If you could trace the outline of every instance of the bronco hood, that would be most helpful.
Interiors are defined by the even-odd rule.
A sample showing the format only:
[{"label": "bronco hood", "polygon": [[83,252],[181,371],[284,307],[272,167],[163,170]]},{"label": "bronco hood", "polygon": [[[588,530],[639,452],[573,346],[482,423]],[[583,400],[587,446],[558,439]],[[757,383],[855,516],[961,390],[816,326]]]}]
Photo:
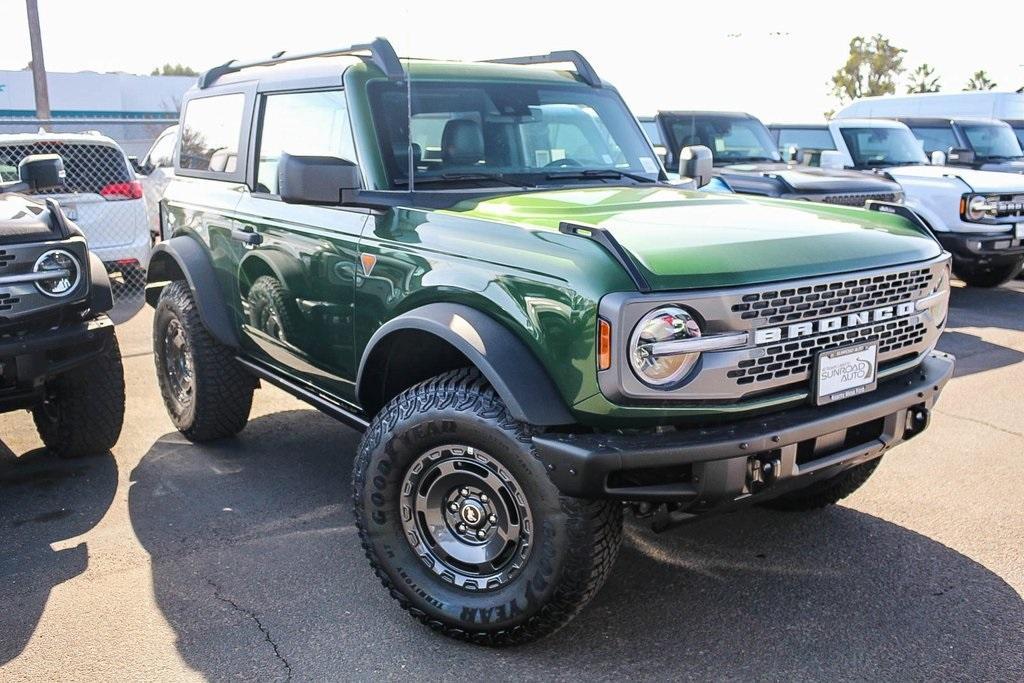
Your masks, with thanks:
[{"label": "bronco hood", "polygon": [[781,192],[800,194],[842,194],[847,193],[888,194],[901,192],[898,184],[883,177],[866,175],[855,171],[823,168],[782,163],[739,164],[716,167],[715,171],[722,175],[735,187],[746,178],[759,178],[778,179]]},{"label": "bronco hood", "polygon": [[948,166],[915,165],[887,168],[886,172],[898,181],[921,178],[928,179],[948,178],[951,184],[964,184],[964,191],[971,191],[979,193],[1024,194],[1024,176],[1016,174]]},{"label": "bronco hood", "polygon": [[[452,208],[453,214],[518,225],[528,228],[556,231],[562,221],[604,228],[624,247],[654,291],[729,286],[826,275],[920,261],[938,256],[942,251],[934,239],[898,216],[838,206],[686,191],[663,186],[638,186],[541,191],[494,198]],[[568,235],[564,239],[586,239]]]}]

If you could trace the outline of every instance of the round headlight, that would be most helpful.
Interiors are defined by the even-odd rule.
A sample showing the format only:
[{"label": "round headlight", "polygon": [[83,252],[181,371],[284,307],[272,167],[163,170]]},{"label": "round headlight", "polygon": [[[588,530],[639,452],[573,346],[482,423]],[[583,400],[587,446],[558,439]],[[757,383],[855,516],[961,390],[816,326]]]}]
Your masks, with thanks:
[{"label": "round headlight", "polygon": [[700,356],[700,352],[673,352],[671,342],[697,338],[701,337],[701,330],[696,320],[691,314],[679,307],[665,307],[653,311],[645,316],[636,326],[630,339],[630,365],[641,381],[653,386],[665,386],[679,381],[693,368]]},{"label": "round headlight", "polygon": [[983,219],[987,214],[989,206],[986,197],[979,195],[975,195],[968,201],[967,208],[965,213],[967,218],[975,221]]},{"label": "round headlight", "polygon": [[60,249],[55,249],[43,253],[37,260],[33,269],[34,273],[48,274],[52,273],[52,277],[38,280],[35,283],[40,292],[47,296],[57,298],[65,296],[73,292],[77,287],[81,279],[82,274],[80,264],[74,255],[67,251]]}]

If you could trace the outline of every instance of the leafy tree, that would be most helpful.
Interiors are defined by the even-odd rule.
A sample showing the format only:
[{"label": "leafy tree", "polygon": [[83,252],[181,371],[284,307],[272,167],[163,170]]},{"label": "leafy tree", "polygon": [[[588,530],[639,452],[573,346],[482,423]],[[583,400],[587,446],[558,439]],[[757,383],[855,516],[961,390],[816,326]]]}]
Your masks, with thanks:
[{"label": "leafy tree", "polygon": [[849,55],[845,63],[831,78],[832,92],[842,104],[862,97],[895,94],[897,77],[905,70],[902,64],[906,50],[897,47],[879,33],[869,39],[859,36],[852,38],[849,45]]},{"label": "leafy tree", "polygon": [[940,80],[935,74],[935,69],[927,63],[918,66],[911,74],[907,90],[908,94],[939,92],[941,89]]},{"label": "leafy tree", "polygon": [[198,72],[190,67],[179,64],[173,64],[167,63],[160,67],[154,68],[150,75],[157,76],[198,76]]},{"label": "leafy tree", "polygon": [[967,91],[992,90],[998,85],[990,79],[987,73],[983,70],[979,70],[972,75],[965,86],[964,90]]}]

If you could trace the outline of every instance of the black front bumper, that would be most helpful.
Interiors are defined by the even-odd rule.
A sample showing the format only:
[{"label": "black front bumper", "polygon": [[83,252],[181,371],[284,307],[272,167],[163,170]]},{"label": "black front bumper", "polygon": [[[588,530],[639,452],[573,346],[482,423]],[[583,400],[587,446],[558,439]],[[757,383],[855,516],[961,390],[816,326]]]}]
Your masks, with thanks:
[{"label": "black front bumper", "polygon": [[933,405],[954,370],[954,358],[935,351],[910,373],[884,381],[874,392],[823,406],[809,405],[744,421],[701,428],[609,434],[540,434],[532,440],[554,483],[565,494],[578,497],[681,503],[685,509],[697,512],[752,499],[771,497],[828,478],[848,468],[878,457],[891,447],[920,433],[927,425]]},{"label": "black front bumper", "polygon": [[955,260],[981,265],[996,264],[1003,262],[1011,262],[1024,256],[1024,240],[1015,238],[1013,232],[1005,229],[999,232],[983,233],[952,233],[936,232],[935,234],[941,245],[952,254]]},{"label": "black front bumper", "polygon": [[114,334],[114,325],[104,314],[90,320],[46,330],[41,330],[14,337],[0,338],[0,412],[32,406],[41,398],[46,381],[91,360],[105,351],[108,347]]}]

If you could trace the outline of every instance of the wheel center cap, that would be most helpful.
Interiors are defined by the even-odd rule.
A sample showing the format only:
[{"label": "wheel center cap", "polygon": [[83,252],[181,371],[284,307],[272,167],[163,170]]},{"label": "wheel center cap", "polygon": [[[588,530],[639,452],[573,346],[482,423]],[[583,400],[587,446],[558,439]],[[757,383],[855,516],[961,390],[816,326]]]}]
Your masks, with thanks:
[{"label": "wheel center cap", "polygon": [[476,500],[468,500],[463,503],[459,511],[460,517],[467,525],[475,527],[480,525],[483,521],[485,517],[483,507]]}]

